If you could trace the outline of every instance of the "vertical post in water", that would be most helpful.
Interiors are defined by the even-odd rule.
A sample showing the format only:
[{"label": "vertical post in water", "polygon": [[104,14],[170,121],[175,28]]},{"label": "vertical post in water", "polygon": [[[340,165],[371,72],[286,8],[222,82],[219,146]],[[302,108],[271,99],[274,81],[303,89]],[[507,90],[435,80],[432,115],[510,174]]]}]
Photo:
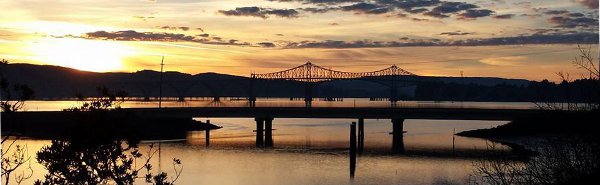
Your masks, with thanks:
[{"label": "vertical post in water", "polygon": [[355,171],[356,165],[356,151],[357,145],[356,138],[356,122],[352,122],[350,129],[350,155],[350,177],[353,178],[354,178]]},{"label": "vertical post in water", "polygon": [[210,120],[206,120],[205,136],[205,145],[207,148],[210,144]]},{"label": "vertical post in water", "polygon": [[364,118],[359,118],[358,121],[358,153],[361,154],[363,153],[364,147]]},{"label": "vertical post in water", "polygon": [[160,77],[159,92],[159,108],[163,107],[162,106],[161,103],[162,105],[162,91],[163,75],[164,60],[164,56],[162,56],[161,62],[160,66],[161,65]]},{"label": "vertical post in water", "polygon": [[256,124],[256,147],[262,147],[263,145],[263,131],[264,119],[262,118],[255,118]]},{"label": "vertical post in water", "polygon": [[452,150],[453,148],[453,155],[455,152],[455,136],[456,132],[455,134],[455,128],[453,128],[452,145],[453,143],[452,147],[453,145]]},{"label": "vertical post in water", "polygon": [[393,153],[404,153],[404,149],[403,134],[404,134],[403,125],[404,119],[398,118],[393,118],[392,121],[392,138],[393,136],[392,143],[392,149]]},{"label": "vertical post in water", "polygon": [[158,159],[159,157],[158,162],[158,166],[160,172],[161,170],[161,160],[162,162],[161,157],[161,141],[159,141],[158,144]]},{"label": "vertical post in water", "polygon": [[273,143],[272,128],[272,124],[273,118],[265,118],[265,146],[268,147],[273,147]]}]

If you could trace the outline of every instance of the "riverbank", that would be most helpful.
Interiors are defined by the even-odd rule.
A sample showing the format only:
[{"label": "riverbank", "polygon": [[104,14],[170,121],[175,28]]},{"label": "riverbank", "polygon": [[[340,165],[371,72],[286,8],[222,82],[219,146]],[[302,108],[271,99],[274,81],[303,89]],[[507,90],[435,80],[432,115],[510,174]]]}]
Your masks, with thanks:
[{"label": "riverbank", "polygon": [[515,119],[507,124],[487,129],[480,129],[462,132],[455,134],[460,136],[482,138],[509,145],[516,150],[523,150],[536,151],[549,140],[560,139],[581,139],[594,141],[598,141],[597,133],[600,131],[600,124],[597,123],[598,119],[599,111],[576,112],[558,111],[547,111],[547,112],[537,115]]},{"label": "riverbank", "polygon": [[548,111],[540,115],[519,118],[507,124],[488,129],[481,129],[462,132],[457,134],[461,136],[483,138],[509,145],[515,153],[524,151],[534,153],[535,157],[530,157],[522,163],[518,163],[506,161],[484,161],[476,164],[476,173],[481,180],[493,184],[592,184],[597,181],[597,177],[600,173],[600,141],[598,119],[599,111]]}]

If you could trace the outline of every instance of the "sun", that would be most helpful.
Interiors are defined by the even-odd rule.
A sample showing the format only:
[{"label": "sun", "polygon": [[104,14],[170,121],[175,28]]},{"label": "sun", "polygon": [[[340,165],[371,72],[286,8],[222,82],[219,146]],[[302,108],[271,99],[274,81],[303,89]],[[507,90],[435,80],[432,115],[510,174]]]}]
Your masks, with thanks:
[{"label": "sun", "polygon": [[131,56],[134,52],[130,46],[123,45],[113,41],[106,41],[92,40],[73,38],[44,38],[33,43],[30,49],[39,61],[47,64],[73,68],[81,70],[99,72],[116,71],[123,70],[124,66],[123,61],[124,57]]}]

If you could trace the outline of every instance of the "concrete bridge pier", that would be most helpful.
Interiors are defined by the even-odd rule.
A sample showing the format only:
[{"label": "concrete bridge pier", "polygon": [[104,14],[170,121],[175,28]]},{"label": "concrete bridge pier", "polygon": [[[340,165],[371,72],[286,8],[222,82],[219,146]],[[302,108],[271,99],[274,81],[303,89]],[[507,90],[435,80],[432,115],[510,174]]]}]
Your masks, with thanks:
[{"label": "concrete bridge pier", "polygon": [[256,146],[259,147],[271,147],[273,146],[272,125],[273,118],[269,117],[257,117],[256,119],[255,117],[256,125]]},{"label": "concrete bridge pier", "polygon": [[272,128],[272,124],[273,118],[264,118],[265,124],[265,147],[273,147],[273,143]]},{"label": "concrete bridge pier", "polygon": [[404,135],[403,125],[404,119],[400,118],[392,118],[392,133],[391,133],[393,138],[392,141],[392,152],[395,153],[400,153],[398,154],[404,153],[405,149],[404,150],[403,133]]},{"label": "concrete bridge pier", "polygon": [[264,141],[263,132],[263,128],[265,120],[264,118],[255,118],[256,124],[256,147],[263,147],[263,139]]}]

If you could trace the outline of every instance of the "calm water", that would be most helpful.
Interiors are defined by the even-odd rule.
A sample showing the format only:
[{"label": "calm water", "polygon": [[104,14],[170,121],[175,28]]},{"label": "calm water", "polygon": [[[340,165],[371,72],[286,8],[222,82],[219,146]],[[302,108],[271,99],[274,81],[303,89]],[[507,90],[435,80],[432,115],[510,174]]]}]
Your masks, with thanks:
[{"label": "calm water", "polygon": [[[453,137],[453,132],[492,127],[507,123],[502,121],[455,121],[433,120],[406,120],[404,125],[406,133],[404,137],[405,154],[391,154],[391,121],[386,119],[374,120],[365,119],[365,153],[357,158],[356,176],[353,180],[349,177],[349,126],[353,119],[277,119],[273,120],[274,149],[256,149],[254,135],[255,123],[253,119],[227,118],[195,118],[201,120],[211,119],[211,123],[223,126],[223,129],[211,131],[211,147],[206,147],[204,143],[204,132],[189,132],[187,138],[171,141],[161,141],[159,154],[152,159],[152,163],[155,168],[173,174],[171,159],[176,158],[181,159],[184,167],[183,172],[176,184],[443,184],[450,183],[465,184],[473,170],[473,162],[482,158],[480,152],[486,149],[487,140],[459,137]],[[34,158],[36,153],[41,147],[50,144],[50,140],[31,140],[21,139],[17,143],[27,145],[32,160],[33,178],[22,184],[31,184],[34,179],[42,179],[46,171]],[[29,110],[55,110],[77,104],[75,102],[34,102],[27,104]],[[476,105],[487,107],[528,107],[520,103],[462,103],[469,106]],[[123,107],[141,107],[154,104],[145,102],[126,102]],[[147,148],[147,144],[159,141],[145,141],[142,145],[142,152]],[[201,104],[203,102],[186,102],[189,106]],[[171,102],[165,105],[174,106],[181,103]],[[143,179],[138,179],[139,184],[143,184]],[[508,150],[505,146],[500,150]],[[437,106],[447,106],[442,103]],[[418,105],[418,102],[410,102]]]}]

